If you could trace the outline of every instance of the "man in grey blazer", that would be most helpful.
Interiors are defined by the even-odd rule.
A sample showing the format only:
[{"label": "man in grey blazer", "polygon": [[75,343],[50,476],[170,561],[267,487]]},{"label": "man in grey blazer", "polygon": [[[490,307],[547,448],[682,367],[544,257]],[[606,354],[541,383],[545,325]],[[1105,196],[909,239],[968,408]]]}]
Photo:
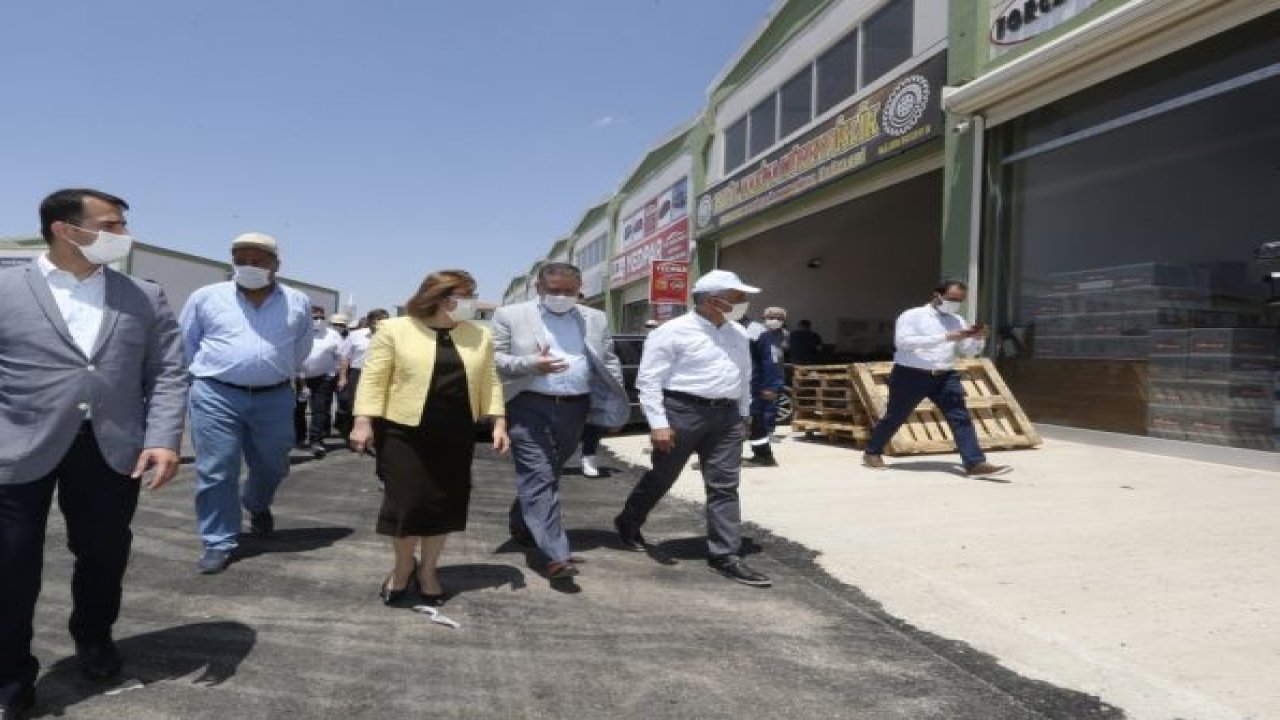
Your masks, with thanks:
[{"label": "man in grey blazer", "polygon": [[31,709],[39,664],[30,651],[36,602],[40,590],[46,525],[55,489],[65,521],[68,545],[76,560],[72,582],[73,608],[69,624],[82,674],[99,681],[117,675],[123,662],[112,639],[132,537],[130,527],[144,476],[149,490],[161,487],[177,471],[188,383],[176,320],[159,285],[131,278],[104,266],[127,256],[133,240],[124,234],[126,201],[95,190],[73,189],[54,192],[40,204],[41,230],[50,250],[27,266],[0,271],[0,430],[0,718],[22,717]]},{"label": "man in grey blazer", "polygon": [[537,285],[540,299],[497,309],[493,323],[497,367],[504,386],[508,425],[517,477],[518,498],[510,510],[510,532],[520,544],[536,545],[548,559],[547,574],[552,580],[577,575],[561,516],[559,485],[563,465],[574,453],[586,422],[610,429],[626,424],[630,410],[619,363],[603,312],[576,304],[582,284],[580,270],[569,263],[550,263],[540,268]]}]

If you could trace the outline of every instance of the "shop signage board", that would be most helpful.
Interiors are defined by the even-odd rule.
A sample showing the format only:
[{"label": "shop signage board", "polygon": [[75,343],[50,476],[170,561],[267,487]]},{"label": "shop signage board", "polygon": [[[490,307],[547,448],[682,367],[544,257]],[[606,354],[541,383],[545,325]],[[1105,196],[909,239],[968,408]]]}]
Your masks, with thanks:
[{"label": "shop signage board", "polygon": [[990,35],[991,57],[995,58],[1065,22],[1096,4],[1099,0],[991,0],[991,22]]},{"label": "shop signage board", "polygon": [[685,303],[688,295],[688,279],[689,263],[685,261],[651,260],[649,302],[654,305],[661,304],[681,305]]},{"label": "shop signage board", "polygon": [[621,222],[619,234],[619,253],[612,259],[610,276],[611,284],[616,287],[646,276],[650,270],[650,263],[655,260],[688,260],[690,255],[688,208],[688,178],[684,177],[652,198]]},{"label": "shop signage board", "polygon": [[697,207],[697,233],[703,234],[721,229],[800,196],[942,135],[944,118],[940,103],[941,91],[946,79],[946,54],[939,53],[806,133],[793,142],[745,168],[701,195]]}]

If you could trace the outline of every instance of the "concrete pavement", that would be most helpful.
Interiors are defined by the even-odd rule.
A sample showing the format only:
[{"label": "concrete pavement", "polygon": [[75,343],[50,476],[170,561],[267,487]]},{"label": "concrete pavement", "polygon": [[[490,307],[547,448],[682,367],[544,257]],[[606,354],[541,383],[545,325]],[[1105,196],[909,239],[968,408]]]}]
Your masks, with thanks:
[{"label": "concrete pavement", "polygon": [[917,630],[884,613],[875,600],[836,581],[812,563],[812,551],[756,531],[750,561],[777,580],[775,589],[742,587],[705,571],[700,508],[673,498],[658,508],[647,530],[665,561],[617,549],[609,523],[635,475],[567,480],[566,505],[573,544],[589,561],[577,586],[554,589],[505,536],[506,507],[512,496],[510,464],[486,457],[478,462],[470,528],[446,549],[442,581],[457,594],[443,609],[462,629],[435,626],[422,616],[381,606],[374,594],[389,565],[386,541],[371,532],[380,497],[367,460],[338,451],[324,461],[299,463],[277,500],[279,539],[247,545],[244,557],[221,576],[197,576],[189,467],[171,488],[144,497],[135,526],[135,552],[117,637],[128,659],[124,681],[105,687],[82,682],[67,659],[72,651],[66,632],[69,564],[59,521],[52,522],[35,646],[47,669],[40,681],[37,715],[82,718],[384,718],[388,717],[531,718],[915,718],[964,719],[1121,717],[1089,696],[1019,676],[967,646]]},{"label": "concrete pavement", "polygon": [[[1017,673],[1098,696],[1136,718],[1280,718],[1280,565],[1274,550],[1280,542],[1280,474],[1050,440],[1041,450],[998,453],[992,461],[1015,465],[1016,473],[989,482],[963,477],[955,455],[889,459],[894,469],[876,472],[861,466],[859,451],[796,438],[774,445],[781,467],[743,471],[744,518],[815,551],[820,568],[882,603],[886,612],[924,630],[967,643]],[[609,437],[605,445],[628,461],[644,464],[646,436]],[[672,493],[694,502],[704,497],[698,473],[686,470]]]}]

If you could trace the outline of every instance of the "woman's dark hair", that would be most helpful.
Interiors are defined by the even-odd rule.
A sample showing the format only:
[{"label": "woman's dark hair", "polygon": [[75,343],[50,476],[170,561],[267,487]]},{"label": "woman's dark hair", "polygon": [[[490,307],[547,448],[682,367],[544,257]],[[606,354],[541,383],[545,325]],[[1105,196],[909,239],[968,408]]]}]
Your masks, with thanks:
[{"label": "woman's dark hair", "polygon": [[114,206],[122,210],[129,210],[129,205],[123,199],[97,190],[85,188],[61,189],[47,196],[41,203],[39,209],[42,238],[51,243],[53,239],[51,227],[54,222],[66,222],[78,225],[83,219],[85,198],[94,198]]},{"label": "woman's dark hair", "polygon": [[440,305],[457,290],[463,289],[465,294],[473,294],[477,286],[474,277],[465,270],[443,270],[430,273],[424,280],[415,294],[407,302],[405,308],[408,315],[421,319],[426,319],[435,315]]},{"label": "woman's dark hair", "polygon": [[934,292],[939,295],[944,295],[954,287],[958,287],[967,292],[968,288],[966,284],[962,281],[956,280],[944,280],[934,288]]}]

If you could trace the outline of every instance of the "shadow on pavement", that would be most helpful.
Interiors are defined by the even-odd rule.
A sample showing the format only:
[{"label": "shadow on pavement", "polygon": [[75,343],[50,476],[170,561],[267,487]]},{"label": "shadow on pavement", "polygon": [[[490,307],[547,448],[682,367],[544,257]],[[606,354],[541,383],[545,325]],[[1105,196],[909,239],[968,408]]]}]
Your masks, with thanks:
[{"label": "shadow on pavement", "polygon": [[476,563],[444,566],[438,567],[438,577],[450,597],[470,592],[509,587],[513,591],[523,589],[527,586],[524,575],[518,568],[510,565]]},{"label": "shadow on pavement", "polygon": [[896,460],[887,464],[887,471],[898,471],[928,473],[943,473],[961,477],[967,477],[962,466],[956,462],[934,461],[908,461]]},{"label": "shadow on pavement", "polygon": [[294,528],[275,531],[272,537],[266,539],[248,535],[242,537],[240,546],[235,555],[237,561],[260,556],[266,554],[289,553],[304,553],[330,547],[339,541],[353,534],[354,530],[349,527],[334,527]]},{"label": "shadow on pavement", "polygon": [[[651,552],[661,558],[668,558],[678,560],[706,560],[708,556],[706,535],[668,540],[654,544],[651,548]],[[751,538],[743,537],[739,556],[745,557],[762,552],[763,548]]]},{"label": "shadow on pavement", "polygon": [[117,644],[126,661],[121,682],[115,685],[106,685],[86,680],[79,675],[74,656],[59,660],[40,678],[37,688],[38,703],[33,717],[62,714],[69,708],[91,698],[110,693],[131,692],[162,681],[179,679],[201,670],[194,683],[212,686],[220,684],[235,676],[240,665],[257,643],[257,633],[252,627],[236,622],[207,622],[184,625],[122,639]]}]

